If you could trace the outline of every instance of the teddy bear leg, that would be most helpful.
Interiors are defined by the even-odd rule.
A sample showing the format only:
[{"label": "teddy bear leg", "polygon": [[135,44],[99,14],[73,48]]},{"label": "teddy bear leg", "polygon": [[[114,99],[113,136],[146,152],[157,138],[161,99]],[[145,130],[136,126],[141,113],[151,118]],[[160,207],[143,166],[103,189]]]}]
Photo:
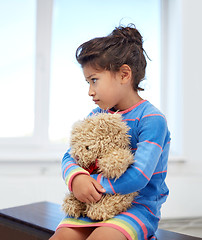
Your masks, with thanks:
[{"label": "teddy bear leg", "polygon": [[84,213],[86,209],[86,204],[81,202],[75,198],[73,194],[71,193],[69,194],[67,194],[64,199],[62,206],[63,211],[68,215],[72,217],[77,218],[81,216],[82,214],[82,216],[86,215]]},{"label": "teddy bear leg", "polygon": [[122,195],[116,194],[112,195],[108,194],[104,195],[103,196],[99,202],[92,204],[87,205],[86,211],[86,215],[93,220],[106,220],[112,218],[122,212],[127,210],[127,209],[131,207],[131,204],[137,194],[136,193],[132,193],[130,194]]}]

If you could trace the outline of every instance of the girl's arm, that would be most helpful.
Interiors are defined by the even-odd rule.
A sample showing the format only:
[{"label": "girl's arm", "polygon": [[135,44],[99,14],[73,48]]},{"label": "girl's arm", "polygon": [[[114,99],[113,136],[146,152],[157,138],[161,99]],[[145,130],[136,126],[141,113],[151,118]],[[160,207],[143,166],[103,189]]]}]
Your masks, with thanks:
[{"label": "girl's arm", "polygon": [[75,177],[80,174],[84,174],[90,176],[89,172],[78,166],[75,161],[71,156],[69,152],[70,152],[70,148],[65,154],[62,160],[62,174],[63,178],[65,181],[66,185],[67,185],[69,190],[72,191],[72,181],[74,178]]},{"label": "girl's arm", "polygon": [[99,201],[102,195],[105,191],[101,185],[94,179],[90,176],[89,172],[78,166],[73,158],[69,155],[70,148],[65,154],[62,160],[62,171],[63,177],[70,191],[72,191],[75,197],[82,202],[88,203],[95,202]]},{"label": "girl's arm", "polygon": [[169,134],[166,121],[162,116],[153,116],[149,117],[140,119],[138,130],[137,128],[139,140],[138,140],[137,149],[134,158],[135,162],[127,170],[118,180],[104,178],[101,174],[95,174],[91,176],[98,181],[105,189],[107,193],[116,193],[127,194],[133,192],[138,191],[142,189],[147,185],[151,178],[155,170],[160,157],[166,145],[169,140]]}]

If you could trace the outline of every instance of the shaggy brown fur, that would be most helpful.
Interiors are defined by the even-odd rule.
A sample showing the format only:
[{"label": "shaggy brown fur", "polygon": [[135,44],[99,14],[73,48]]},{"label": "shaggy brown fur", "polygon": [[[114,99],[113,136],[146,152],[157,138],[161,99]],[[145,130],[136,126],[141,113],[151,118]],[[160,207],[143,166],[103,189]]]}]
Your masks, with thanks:
[{"label": "shaggy brown fur", "polygon": [[[113,178],[118,179],[134,161],[134,157],[129,149],[130,137],[128,134],[129,128],[123,120],[120,114],[114,114],[100,113],[78,122],[73,126],[70,143],[71,149],[71,155],[76,161],[79,166],[88,169],[91,165],[95,163],[97,158],[98,165],[98,169],[92,173],[102,173],[103,176],[107,178]],[[137,193],[125,194],[127,195],[113,194],[104,194],[100,200],[96,203],[87,204],[79,201],[73,196],[73,193],[67,194],[63,203],[63,211],[70,216],[77,218],[80,216],[87,216],[93,220],[106,220],[113,217],[123,211],[125,211],[129,208]]]}]

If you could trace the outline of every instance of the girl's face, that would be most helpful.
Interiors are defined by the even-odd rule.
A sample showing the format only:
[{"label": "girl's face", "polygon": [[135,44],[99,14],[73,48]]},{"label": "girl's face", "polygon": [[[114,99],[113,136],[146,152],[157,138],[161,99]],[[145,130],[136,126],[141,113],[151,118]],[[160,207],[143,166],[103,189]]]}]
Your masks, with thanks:
[{"label": "girl's face", "polygon": [[105,110],[113,107],[118,110],[123,110],[121,109],[122,103],[123,98],[124,100],[124,89],[121,83],[121,75],[119,72],[115,73],[105,70],[100,71],[95,69],[88,65],[87,65],[83,67],[83,72],[86,80],[89,84],[89,90],[88,94],[93,98],[93,100],[100,108]]}]

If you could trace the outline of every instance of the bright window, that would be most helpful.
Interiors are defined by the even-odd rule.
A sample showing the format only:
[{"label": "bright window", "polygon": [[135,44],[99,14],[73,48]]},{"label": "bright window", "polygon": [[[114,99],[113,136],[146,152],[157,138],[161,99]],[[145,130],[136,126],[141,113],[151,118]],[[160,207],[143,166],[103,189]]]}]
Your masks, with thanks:
[{"label": "bright window", "polygon": [[0,3],[0,60],[0,109],[1,113],[0,122],[0,137],[21,137],[30,136],[33,134],[34,124],[34,89],[35,47],[35,32],[36,10],[36,4],[35,0],[25,0],[15,1],[9,0],[5,1],[1,0]]}]

